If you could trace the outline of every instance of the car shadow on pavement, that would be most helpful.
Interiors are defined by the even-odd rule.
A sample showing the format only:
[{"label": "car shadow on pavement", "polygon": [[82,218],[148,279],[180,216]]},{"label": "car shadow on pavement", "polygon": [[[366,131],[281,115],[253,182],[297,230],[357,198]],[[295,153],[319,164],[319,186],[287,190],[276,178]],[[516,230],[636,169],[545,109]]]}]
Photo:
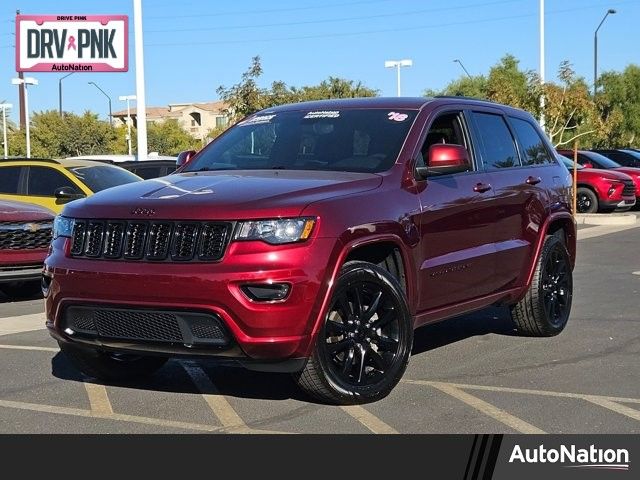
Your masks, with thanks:
[{"label": "car shadow on pavement", "polygon": [[[295,400],[310,403],[320,403],[299,390],[289,374],[257,372],[209,359],[187,360],[174,359],[170,361],[161,369],[152,376],[134,381],[118,382],[100,382],[83,376],[70,363],[63,353],[59,352],[52,358],[52,374],[60,379],[119,387],[135,390],[189,394],[216,394],[247,399],[278,400]],[[515,335],[515,330],[508,309],[492,308],[422,327],[415,331],[412,355],[416,355],[475,336],[490,334]],[[188,367],[195,365],[203,370],[213,383],[204,390],[202,385],[196,386],[185,369],[184,365]]]},{"label": "car shadow on pavement", "polygon": [[448,345],[471,337],[492,334],[511,336],[516,336],[517,334],[509,309],[505,307],[492,307],[480,311],[420,327],[414,331],[414,343],[411,355],[415,355]]}]

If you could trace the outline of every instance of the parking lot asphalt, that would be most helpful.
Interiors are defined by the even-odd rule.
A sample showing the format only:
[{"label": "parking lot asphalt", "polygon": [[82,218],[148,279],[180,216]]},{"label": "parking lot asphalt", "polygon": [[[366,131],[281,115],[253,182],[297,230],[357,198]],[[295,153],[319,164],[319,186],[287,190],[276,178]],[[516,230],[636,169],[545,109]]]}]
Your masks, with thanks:
[{"label": "parking lot asphalt", "polygon": [[580,228],[573,307],[568,326],[561,335],[551,338],[528,338],[515,336],[507,309],[492,308],[416,330],[414,352],[402,383],[384,400],[363,406],[341,407],[321,405],[302,395],[287,375],[251,372],[206,361],[172,360],[154,376],[143,382],[104,385],[85,378],[72,368],[43,328],[42,299],[0,299],[0,433],[348,433],[640,433],[640,257],[637,252],[640,241],[640,228],[636,227],[592,227]]}]

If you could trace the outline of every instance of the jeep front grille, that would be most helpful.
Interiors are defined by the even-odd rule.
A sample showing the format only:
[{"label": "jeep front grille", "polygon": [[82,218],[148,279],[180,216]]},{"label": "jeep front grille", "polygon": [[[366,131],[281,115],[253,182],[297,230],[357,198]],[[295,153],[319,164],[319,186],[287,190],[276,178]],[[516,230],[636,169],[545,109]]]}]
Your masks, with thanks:
[{"label": "jeep front grille", "polygon": [[161,221],[86,220],[75,220],[71,249],[72,257],[86,257],[112,260],[155,261],[174,261],[178,262],[197,261],[218,261],[223,256],[231,234],[233,225],[229,222]]}]

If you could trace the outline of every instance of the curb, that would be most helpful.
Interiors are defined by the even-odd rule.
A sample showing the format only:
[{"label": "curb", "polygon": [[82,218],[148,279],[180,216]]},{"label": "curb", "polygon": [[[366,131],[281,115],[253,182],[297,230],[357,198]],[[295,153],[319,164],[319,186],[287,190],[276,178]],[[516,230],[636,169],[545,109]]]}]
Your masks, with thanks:
[{"label": "curb", "polygon": [[607,225],[611,226],[626,225],[634,225],[637,221],[637,216],[632,213],[611,213],[607,214],[578,214],[575,216],[577,224],[598,225]]}]

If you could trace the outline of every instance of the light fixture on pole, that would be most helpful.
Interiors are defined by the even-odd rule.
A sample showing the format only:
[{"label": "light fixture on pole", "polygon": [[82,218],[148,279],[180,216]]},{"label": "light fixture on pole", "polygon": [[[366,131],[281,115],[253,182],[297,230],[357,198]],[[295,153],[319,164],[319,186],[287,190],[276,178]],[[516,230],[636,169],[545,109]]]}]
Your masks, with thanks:
[{"label": "light fixture on pole", "polygon": [[614,9],[609,9],[606,13],[602,20],[595,31],[594,36],[594,79],[593,86],[594,92],[593,94],[595,99],[597,91],[598,69],[598,32],[608,16],[611,14],[615,14],[618,12]]},{"label": "light fixture on pole", "polygon": [[136,95],[126,95],[124,96],[119,96],[119,101],[126,101],[127,105],[127,130],[128,154],[132,156],[131,133],[131,120],[130,105],[130,101],[133,101],[137,99]]},{"label": "light fixture on pole", "polygon": [[405,59],[401,60],[395,60],[385,61],[384,68],[397,68],[397,96],[400,97],[401,95],[401,88],[400,69],[403,67],[410,67],[414,64],[411,59]]},{"label": "light fixture on pole", "polygon": [[92,81],[87,83],[90,84],[97,88],[108,100],[109,114],[109,122],[111,127],[113,126],[112,121],[112,104],[111,97],[94,82]]},{"label": "light fixture on pole", "polygon": [[7,131],[7,121],[6,117],[7,109],[12,108],[12,104],[6,103],[0,103],[0,109],[2,109],[3,129],[3,136],[4,154],[4,158],[6,159],[8,158],[8,154]]},{"label": "light fixture on pole", "polygon": [[453,60],[454,63],[458,63],[461,67],[465,73],[468,77],[468,78],[472,78],[471,76],[461,61],[462,60],[456,59]]},{"label": "light fixture on pole", "polygon": [[62,97],[62,80],[63,80],[69,76],[74,74],[76,72],[72,72],[60,77],[58,83],[59,83],[58,87],[59,101],[59,114],[61,118],[63,116]]},{"label": "light fixture on pole", "polygon": [[38,80],[29,76],[24,78],[13,78],[10,82],[14,85],[24,85],[24,98],[25,120],[26,142],[26,157],[30,158],[31,154],[30,135],[29,107],[28,104],[28,85],[38,85]]}]

